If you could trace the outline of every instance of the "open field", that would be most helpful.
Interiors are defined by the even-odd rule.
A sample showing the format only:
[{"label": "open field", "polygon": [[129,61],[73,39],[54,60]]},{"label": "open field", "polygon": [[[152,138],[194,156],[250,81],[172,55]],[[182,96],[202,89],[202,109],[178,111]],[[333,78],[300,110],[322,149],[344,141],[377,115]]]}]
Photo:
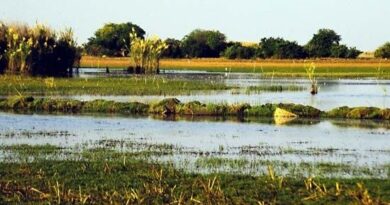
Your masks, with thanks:
[{"label": "open field", "polygon": [[[174,70],[198,70],[214,72],[233,72],[256,73],[260,73],[271,76],[290,77],[306,77],[305,64],[312,62],[314,62],[316,66],[316,75],[320,77],[333,77],[337,78],[342,77],[371,77],[390,78],[390,60],[372,59],[355,59],[351,60],[345,59],[330,59],[308,60],[229,60],[220,58],[214,59],[209,59],[161,59],[161,69]],[[81,61],[81,67],[90,67],[94,68],[99,67],[103,68],[107,67],[114,68],[125,68],[129,66],[130,62],[129,58],[104,58],[84,56]]]}]

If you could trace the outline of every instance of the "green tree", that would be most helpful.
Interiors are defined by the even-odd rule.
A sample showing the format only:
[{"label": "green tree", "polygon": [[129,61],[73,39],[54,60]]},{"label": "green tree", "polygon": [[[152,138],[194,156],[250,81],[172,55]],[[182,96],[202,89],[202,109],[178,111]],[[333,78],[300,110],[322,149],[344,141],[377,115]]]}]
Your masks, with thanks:
[{"label": "green tree", "polygon": [[305,47],[309,56],[312,57],[330,57],[332,54],[332,47],[336,45],[338,45],[341,40],[341,36],[339,35],[334,31],[330,29],[320,29],[317,33],[313,35],[313,38],[309,41]]},{"label": "green tree", "polygon": [[232,45],[228,46],[223,53],[223,55],[225,58],[232,59],[250,59],[255,57],[256,52],[256,48],[254,47],[242,46],[241,43],[235,42],[236,43],[232,43]]},{"label": "green tree", "polygon": [[357,49],[355,48],[357,47],[351,47],[348,49],[348,53],[346,57],[347,58],[355,59],[356,58],[363,52]]},{"label": "green tree", "polygon": [[348,55],[349,50],[347,46],[345,45],[333,45],[331,48],[331,56],[329,57],[338,58],[346,58]]},{"label": "green tree", "polygon": [[376,50],[374,54],[376,56],[374,57],[381,58],[390,58],[390,42],[386,42],[385,44],[381,46]]},{"label": "green tree", "polygon": [[293,41],[284,40],[283,38],[275,38],[271,37],[269,38],[265,38],[261,39],[260,46],[260,47],[257,53],[258,57],[265,58],[291,59],[297,58],[304,58],[307,56],[303,47],[297,44],[297,42]]},{"label": "green tree", "polygon": [[346,45],[333,45],[331,49],[331,57],[336,58],[349,58],[354,59],[358,57],[362,52],[354,47],[350,47],[349,49]]},{"label": "green tree", "polygon": [[162,57],[167,58],[179,58],[183,57],[183,52],[181,46],[181,41],[179,40],[169,38],[165,40],[165,45],[166,43],[167,47],[164,51],[163,50]]},{"label": "green tree", "polygon": [[184,53],[187,57],[219,57],[221,53],[225,50],[226,46],[226,36],[222,33],[218,31],[206,30],[196,29],[189,34],[184,37],[182,41],[182,46]]},{"label": "green tree", "polygon": [[94,37],[88,38],[88,43],[84,45],[86,50],[87,54],[97,56],[103,55],[112,56],[127,56],[129,52],[128,47],[131,43],[129,33],[131,33],[134,29],[138,37],[144,39],[145,32],[142,28],[135,24],[129,23],[123,23],[119,24],[111,23],[106,24],[101,28],[96,31]]}]

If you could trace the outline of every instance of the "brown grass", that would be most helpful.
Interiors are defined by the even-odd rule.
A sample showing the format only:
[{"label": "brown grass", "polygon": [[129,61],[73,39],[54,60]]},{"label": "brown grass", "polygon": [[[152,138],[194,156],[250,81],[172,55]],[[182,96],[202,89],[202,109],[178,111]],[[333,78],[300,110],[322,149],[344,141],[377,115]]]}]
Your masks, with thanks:
[{"label": "brown grass", "polygon": [[[372,59],[321,59],[299,60],[290,60],[268,59],[246,60],[231,60],[220,58],[202,58],[198,59],[161,59],[161,68],[200,68],[198,69],[207,68],[244,68],[253,69],[254,67],[259,68],[275,67],[276,68],[285,68],[304,67],[305,62],[314,62],[317,68],[368,68],[366,67],[378,69],[378,67],[386,68],[390,68],[390,60]],[[125,57],[119,58],[104,58],[98,57],[84,56],[81,60],[81,67],[120,67],[124,68],[130,66],[130,59]]]}]

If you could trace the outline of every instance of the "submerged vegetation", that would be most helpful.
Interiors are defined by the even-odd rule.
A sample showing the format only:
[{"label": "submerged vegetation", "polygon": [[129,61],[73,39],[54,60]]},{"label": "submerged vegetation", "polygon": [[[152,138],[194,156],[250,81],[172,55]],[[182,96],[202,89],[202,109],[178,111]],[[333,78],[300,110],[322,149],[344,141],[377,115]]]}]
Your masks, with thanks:
[{"label": "submerged vegetation", "polygon": [[[30,146],[23,145],[4,148],[9,152],[16,153],[18,161],[0,161],[0,203],[48,203],[65,204],[69,203],[84,204],[104,203],[117,204],[302,204],[344,204],[348,203],[367,204],[386,204],[389,200],[389,180],[383,179],[360,179],[300,177],[281,176],[274,169],[271,162],[268,166],[266,173],[256,176],[242,174],[224,173],[213,173],[207,174],[189,173],[168,163],[161,163],[146,159],[140,159],[140,153],[120,152],[110,149],[93,149],[76,152],[49,145],[41,146]],[[65,159],[55,159],[48,157],[54,154],[59,155],[66,152]]]}]

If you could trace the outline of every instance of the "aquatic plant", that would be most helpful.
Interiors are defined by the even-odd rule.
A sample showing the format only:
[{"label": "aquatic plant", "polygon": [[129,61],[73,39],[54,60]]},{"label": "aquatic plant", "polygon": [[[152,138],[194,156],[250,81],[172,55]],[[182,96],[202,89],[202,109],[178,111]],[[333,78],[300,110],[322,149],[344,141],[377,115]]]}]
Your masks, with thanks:
[{"label": "aquatic plant", "polygon": [[[211,173],[205,174],[191,173],[175,167],[168,163],[161,163],[149,160],[148,155],[142,155],[146,159],[139,159],[137,153],[121,152],[105,148],[78,150],[71,150],[49,145],[32,146],[28,145],[0,146],[2,152],[12,153],[12,161],[0,161],[0,202],[6,204],[104,204],[303,204],[346,204],[350,203],[363,204],[387,204],[389,200],[389,180],[370,178],[324,178],[296,176],[279,176],[272,163],[268,165],[267,174],[254,175],[233,173]],[[210,162],[219,164],[224,162],[217,159]],[[237,161],[235,166],[240,166],[241,162]],[[50,158],[50,156],[58,156],[58,158]]]},{"label": "aquatic plant", "polygon": [[307,76],[311,84],[310,94],[314,95],[318,93],[318,86],[317,81],[315,75],[315,71],[316,67],[313,61],[312,63],[308,64],[310,65],[305,64],[305,68]]},{"label": "aquatic plant", "polygon": [[138,37],[134,29],[130,36],[131,41],[130,48],[130,57],[133,63],[132,69],[137,73],[147,73],[151,74],[155,73],[159,74],[160,58],[162,53],[167,47],[166,43],[156,36],[150,37],[145,39]]},{"label": "aquatic plant", "polygon": [[97,100],[84,102],[82,101],[67,99],[59,99],[43,98],[37,99],[20,95],[21,96],[10,97],[6,99],[0,99],[0,110],[5,111],[14,110],[12,111],[49,112],[80,113],[80,112],[89,113],[97,113],[102,112],[106,113],[129,114],[155,115],[166,116],[213,116],[220,117],[233,116],[241,119],[247,117],[274,117],[275,111],[279,108],[284,110],[300,118],[314,118],[318,119],[322,117],[327,118],[369,119],[386,120],[390,120],[390,108],[383,109],[372,107],[356,107],[352,108],[346,107],[341,107],[333,109],[327,112],[322,111],[313,107],[299,104],[268,104],[253,106],[246,104],[204,104],[197,101],[183,103],[174,98],[168,98],[156,103],[144,104],[146,103],[132,102],[123,103],[103,100]]},{"label": "aquatic plant", "polygon": [[78,53],[76,47],[76,43],[73,38],[73,32],[69,29],[58,33],[46,26],[41,24],[32,27],[22,24],[0,24],[0,56],[3,56],[0,60],[0,73],[6,72],[16,74],[38,75],[47,76],[66,76],[71,74],[74,62],[78,57]]}]

